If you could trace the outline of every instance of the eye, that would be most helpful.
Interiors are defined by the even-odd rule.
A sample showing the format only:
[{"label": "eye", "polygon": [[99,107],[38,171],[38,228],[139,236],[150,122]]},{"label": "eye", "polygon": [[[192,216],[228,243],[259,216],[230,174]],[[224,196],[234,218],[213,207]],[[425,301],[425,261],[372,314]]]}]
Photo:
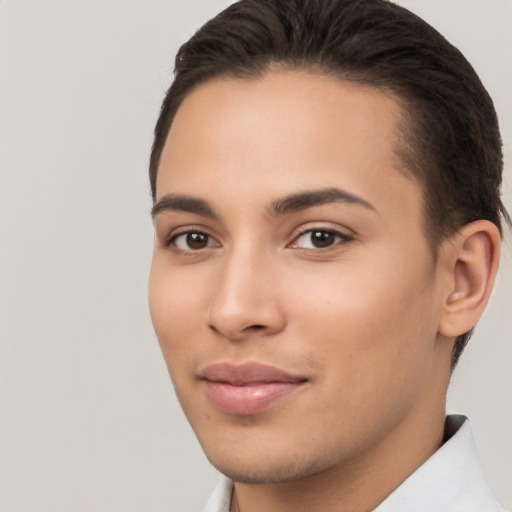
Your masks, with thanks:
[{"label": "eye", "polygon": [[327,248],[337,243],[351,240],[351,237],[334,230],[324,229],[312,229],[304,232],[295,239],[291,246],[306,249],[322,249]]},{"label": "eye", "polygon": [[179,251],[197,251],[209,247],[218,246],[218,243],[209,235],[205,233],[197,231],[190,231],[176,235],[171,238],[168,245],[174,245]]}]

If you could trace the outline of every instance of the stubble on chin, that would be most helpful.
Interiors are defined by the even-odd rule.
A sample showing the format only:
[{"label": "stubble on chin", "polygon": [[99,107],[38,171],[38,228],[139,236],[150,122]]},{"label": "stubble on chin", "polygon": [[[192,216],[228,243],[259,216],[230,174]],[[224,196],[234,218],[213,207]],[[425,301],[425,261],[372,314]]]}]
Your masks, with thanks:
[{"label": "stubble on chin", "polygon": [[233,481],[238,483],[254,485],[261,485],[276,484],[295,481],[308,477],[321,472],[325,469],[318,460],[293,460],[282,463],[269,464],[264,467],[256,468],[248,461],[242,461],[234,463],[219,463],[210,459],[211,464],[220,472]]}]

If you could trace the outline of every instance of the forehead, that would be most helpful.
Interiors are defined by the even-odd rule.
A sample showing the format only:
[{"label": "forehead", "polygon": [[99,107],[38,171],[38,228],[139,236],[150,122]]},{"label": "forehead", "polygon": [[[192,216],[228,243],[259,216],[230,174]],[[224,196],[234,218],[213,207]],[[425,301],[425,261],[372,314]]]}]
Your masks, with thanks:
[{"label": "forehead", "polygon": [[[326,146],[333,141],[329,134],[336,136],[340,129],[351,132],[353,138],[362,143],[377,144],[382,150],[389,150],[402,140],[399,126],[402,120],[402,111],[394,96],[374,87],[348,82],[329,75],[297,70],[282,70],[267,73],[259,78],[250,80],[223,77],[212,80],[201,85],[188,94],[177,111],[170,129],[164,151],[175,141],[174,150],[182,147],[184,152],[189,146],[182,146],[192,131],[197,138],[206,136],[222,150],[224,142],[244,142],[245,148],[250,140],[257,144],[268,143],[263,136],[264,129],[270,137],[279,134],[280,151],[284,150],[283,143],[288,142],[292,145],[298,137],[311,140],[311,145],[324,141]],[[352,142],[346,137],[337,141],[337,145],[342,148],[344,141]],[[239,140],[233,140],[235,126],[238,130]]]},{"label": "forehead", "polygon": [[[302,189],[338,186],[374,201],[377,196],[401,195],[404,186],[418,188],[409,172],[405,172],[395,150],[402,142],[401,129],[402,109],[393,97],[375,88],[345,82],[335,77],[301,71],[275,71],[253,80],[220,78],[201,85],[186,97],[175,116],[163,151],[157,179],[157,196],[172,192],[196,195],[217,193],[220,197],[230,189],[241,198],[245,194],[249,197],[259,194],[280,196]],[[416,191],[416,202],[421,197]]]}]

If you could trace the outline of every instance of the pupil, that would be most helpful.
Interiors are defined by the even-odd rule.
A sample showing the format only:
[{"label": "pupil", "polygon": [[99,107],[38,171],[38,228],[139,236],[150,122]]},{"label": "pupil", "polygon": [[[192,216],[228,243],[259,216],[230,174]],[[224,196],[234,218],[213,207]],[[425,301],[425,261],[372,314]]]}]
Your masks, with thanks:
[{"label": "pupil", "polygon": [[189,233],[187,236],[186,241],[188,246],[193,249],[201,249],[207,246],[207,235],[200,233]]},{"label": "pupil", "polygon": [[312,242],[315,247],[326,247],[331,245],[334,241],[334,234],[326,231],[318,231],[313,233],[312,234]]}]

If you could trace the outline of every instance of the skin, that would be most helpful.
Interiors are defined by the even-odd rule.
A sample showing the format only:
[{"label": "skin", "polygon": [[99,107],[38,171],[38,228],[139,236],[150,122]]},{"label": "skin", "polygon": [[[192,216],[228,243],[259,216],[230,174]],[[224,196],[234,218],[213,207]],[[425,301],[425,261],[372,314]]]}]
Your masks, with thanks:
[{"label": "skin", "polygon": [[[393,98],[371,88],[347,84],[335,78],[296,71],[274,71],[252,81],[223,78],[203,84],[186,97],[173,122],[162,155],[158,173],[154,256],[150,275],[149,298],[153,323],[180,403],[211,463],[234,481],[240,511],[335,510],[365,511],[374,508],[441,445],[453,338],[473,326],[486,304],[497,265],[499,235],[488,222],[475,223],[443,244],[435,261],[424,233],[422,190],[394,154],[401,137],[398,127],[402,113]],[[199,373],[210,364],[227,361],[231,363],[260,362],[306,379],[297,391],[276,401],[262,412],[246,416],[223,413],[208,399]],[[272,211],[271,205],[291,195],[335,188],[347,192],[350,200],[337,199],[305,208]],[[200,209],[190,203],[168,201],[170,195],[191,197],[205,202]],[[327,245],[320,248],[310,230],[320,231]],[[191,246],[187,233],[199,233],[201,243]]]}]

